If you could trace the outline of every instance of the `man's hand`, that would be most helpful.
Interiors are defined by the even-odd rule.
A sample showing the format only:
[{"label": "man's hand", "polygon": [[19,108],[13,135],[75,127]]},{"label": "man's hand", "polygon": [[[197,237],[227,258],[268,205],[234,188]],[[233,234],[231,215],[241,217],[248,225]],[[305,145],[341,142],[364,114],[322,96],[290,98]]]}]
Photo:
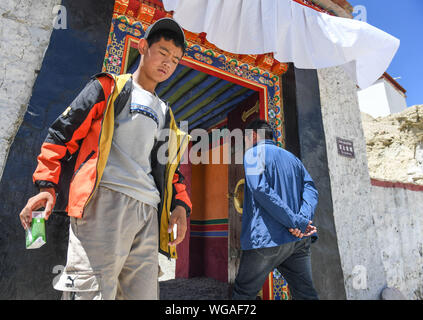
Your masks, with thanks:
[{"label": "man's hand", "polygon": [[302,233],[300,229],[296,228],[295,229],[291,228],[289,230],[290,233],[295,236],[299,238],[301,238],[305,236],[310,236],[318,231],[316,227],[311,225],[313,221],[309,221],[309,224],[308,224],[304,233]]},{"label": "man's hand", "polygon": [[296,237],[301,238],[305,235],[302,232],[301,234],[301,230],[297,228],[293,229],[291,228],[290,227],[289,232]]},{"label": "man's hand", "polygon": [[173,228],[176,223],[177,227],[177,235],[174,241],[173,241],[168,244],[173,246],[178,244],[183,241],[187,229],[187,225],[186,212],[185,208],[181,206],[176,206],[176,207],[173,211],[170,218],[168,232],[169,233],[173,232]]},{"label": "man's hand", "polygon": [[312,221],[309,221],[308,227],[307,225],[304,235],[305,236],[310,236],[315,233],[317,232],[317,227],[311,225],[312,223]]},{"label": "man's hand", "polygon": [[40,193],[35,196],[30,198],[25,206],[19,215],[20,217],[21,223],[24,229],[28,229],[30,227],[32,219],[32,211],[35,211],[43,206],[46,209],[44,210],[45,216],[45,220],[48,220],[56,201],[56,196],[54,188],[46,188],[40,190]]}]

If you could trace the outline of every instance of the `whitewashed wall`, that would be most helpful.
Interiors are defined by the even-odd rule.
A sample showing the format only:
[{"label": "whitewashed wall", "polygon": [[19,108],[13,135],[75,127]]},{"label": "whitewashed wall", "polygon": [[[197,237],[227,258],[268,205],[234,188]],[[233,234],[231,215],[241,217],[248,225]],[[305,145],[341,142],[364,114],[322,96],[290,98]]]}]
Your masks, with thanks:
[{"label": "whitewashed wall", "polygon": [[389,102],[389,108],[391,113],[398,113],[404,111],[407,107],[407,101],[405,96],[397,89],[394,86],[384,79],[386,94],[387,98]]},{"label": "whitewashed wall", "polygon": [[407,299],[416,300],[416,299],[423,300],[423,191],[413,191],[402,188],[396,188],[371,186],[371,196],[373,207],[377,215],[375,221],[376,231],[380,240],[380,252],[386,275],[386,279],[388,287],[398,288],[404,295]]},{"label": "whitewashed wall", "polygon": [[53,27],[54,16],[53,11],[54,6],[60,4],[61,0],[9,0],[0,2],[0,109],[1,113],[0,122],[0,178],[1,178],[10,146],[21,123],[31,96],[32,90],[37,74],[40,69],[45,52],[48,46],[50,37]]},{"label": "whitewashed wall", "polygon": [[384,82],[381,80],[376,83],[368,88],[358,91],[359,105],[361,111],[370,115],[374,118],[386,116],[391,114],[389,107],[389,103],[388,98],[386,94]]},{"label": "whitewashed wall", "polygon": [[383,78],[378,80],[375,84],[363,90],[359,90],[358,94],[360,110],[370,115],[375,118],[387,116],[391,114],[403,111],[407,108],[407,104],[406,97],[399,92],[393,85]]},{"label": "whitewashed wall", "polygon": [[[378,299],[381,291],[387,282],[380,254],[379,242],[375,230],[375,213],[371,208],[370,181],[367,163],[366,147],[359,108],[356,86],[341,67],[318,70],[318,75],[323,123],[326,140],[329,172],[331,182],[334,216],[346,292],[347,299]],[[353,141],[355,158],[349,158],[338,155],[336,137]]]},{"label": "whitewashed wall", "polygon": [[[381,291],[386,287],[398,288],[407,299],[423,299],[423,191],[412,191],[401,188],[376,187],[371,185],[367,161],[365,139],[362,126],[357,94],[355,86],[340,67],[319,70],[318,73],[323,122],[325,132],[333,202],[334,215],[346,291],[348,299],[380,299]],[[353,141],[355,154],[354,159],[344,157],[338,154],[336,143],[336,136]]]}]

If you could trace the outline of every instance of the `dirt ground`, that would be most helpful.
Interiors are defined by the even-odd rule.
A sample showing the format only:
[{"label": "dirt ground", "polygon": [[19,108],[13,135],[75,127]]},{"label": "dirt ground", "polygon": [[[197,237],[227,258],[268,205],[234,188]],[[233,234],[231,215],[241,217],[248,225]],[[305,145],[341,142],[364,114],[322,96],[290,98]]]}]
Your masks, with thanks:
[{"label": "dirt ground", "polygon": [[172,279],[161,281],[159,282],[160,290],[160,300],[229,300],[229,285],[211,278],[191,278],[189,279]]},{"label": "dirt ground", "polygon": [[160,296],[160,300],[229,300],[229,287],[228,283],[224,283],[211,278],[202,277],[185,279],[179,278],[175,280],[175,260],[169,260],[162,255],[159,255],[159,263],[162,274],[159,278]]}]

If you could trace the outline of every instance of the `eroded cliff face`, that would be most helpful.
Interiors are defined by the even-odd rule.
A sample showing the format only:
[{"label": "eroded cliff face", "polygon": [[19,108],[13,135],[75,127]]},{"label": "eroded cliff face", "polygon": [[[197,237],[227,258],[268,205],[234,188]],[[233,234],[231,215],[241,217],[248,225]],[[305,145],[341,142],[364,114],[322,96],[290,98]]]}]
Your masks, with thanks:
[{"label": "eroded cliff face", "polygon": [[366,138],[368,162],[370,176],[375,179],[423,185],[423,105],[417,105],[406,109],[406,110],[400,113],[392,114],[388,116],[374,119],[369,114],[361,113],[364,133]]}]

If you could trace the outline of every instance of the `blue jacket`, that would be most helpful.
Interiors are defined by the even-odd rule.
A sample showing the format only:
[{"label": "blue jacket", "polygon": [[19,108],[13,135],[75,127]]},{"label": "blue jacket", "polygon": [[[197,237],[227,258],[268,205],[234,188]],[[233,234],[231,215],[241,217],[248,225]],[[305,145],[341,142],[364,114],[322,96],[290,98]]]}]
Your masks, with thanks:
[{"label": "blue jacket", "polygon": [[241,240],[241,249],[245,250],[277,246],[289,242],[301,240],[289,233],[288,228],[298,228],[304,232],[310,220],[313,220],[314,214],[318,201],[318,194],[311,177],[299,159],[289,152],[279,147],[271,140],[262,140],[245,152],[244,159],[245,180]]}]

